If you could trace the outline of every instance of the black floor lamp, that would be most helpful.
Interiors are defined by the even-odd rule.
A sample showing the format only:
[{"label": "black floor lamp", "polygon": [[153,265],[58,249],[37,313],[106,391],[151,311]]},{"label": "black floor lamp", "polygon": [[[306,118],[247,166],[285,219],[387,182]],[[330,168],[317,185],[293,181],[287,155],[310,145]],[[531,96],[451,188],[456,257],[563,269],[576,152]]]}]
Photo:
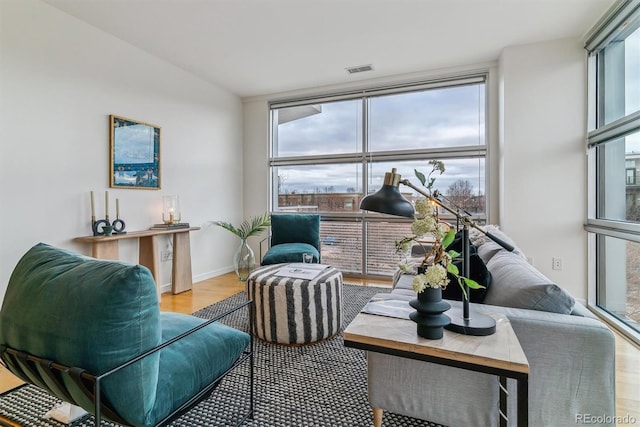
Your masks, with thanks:
[{"label": "black floor lamp", "polygon": [[[463,242],[461,254],[462,258],[462,273],[463,277],[469,277],[470,267],[469,230],[473,227],[504,248],[509,251],[513,251],[513,246],[481,228],[474,223],[469,215],[449,201],[444,201],[425,192],[406,179],[402,180],[401,175],[397,173],[395,168],[385,174],[384,184],[380,190],[363,198],[360,204],[360,209],[410,218],[414,218],[414,206],[402,196],[399,190],[399,183],[407,186],[427,198],[440,207],[453,214],[462,226],[462,238]],[[495,331],[495,320],[489,316],[475,312],[471,315],[469,305],[469,287],[464,284],[463,309],[451,309],[446,313],[451,319],[451,323],[444,328],[463,334],[479,336],[492,335]]]}]

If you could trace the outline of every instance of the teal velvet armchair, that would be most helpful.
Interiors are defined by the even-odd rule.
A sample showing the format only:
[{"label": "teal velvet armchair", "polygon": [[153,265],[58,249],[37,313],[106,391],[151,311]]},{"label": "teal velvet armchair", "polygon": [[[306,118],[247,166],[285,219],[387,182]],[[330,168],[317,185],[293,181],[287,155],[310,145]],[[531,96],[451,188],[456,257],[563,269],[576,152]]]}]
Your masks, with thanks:
[{"label": "teal velvet armchair", "polygon": [[313,253],[313,262],[319,263],[321,258],[320,251],[320,216],[316,214],[271,214],[271,237],[270,246],[266,253],[262,259],[261,264],[266,265],[282,263],[298,262],[302,262],[302,253]]},{"label": "teal velvet armchair", "polygon": [[[240,423],[253,415],[253,343],[251,335],[217,322],[225,314],[209,320],[183,314],[160,311],[154,279],[146,267],[113,261],[97,260],[44,244],[38,244],[29,250],[18,263],[11,276],[0,313],[0,359],[7,369],[26,382],[36,385],[62,400],[81,407],[95,416],[97,427],[102,417],[126,426],[144,427],[165,425],[180,416],[209,395],[224,376],[242,363],[249,361],[251,388],[250,407]],[[229,311],[248,310],[251,322],[253,302],[249,301]]]}]

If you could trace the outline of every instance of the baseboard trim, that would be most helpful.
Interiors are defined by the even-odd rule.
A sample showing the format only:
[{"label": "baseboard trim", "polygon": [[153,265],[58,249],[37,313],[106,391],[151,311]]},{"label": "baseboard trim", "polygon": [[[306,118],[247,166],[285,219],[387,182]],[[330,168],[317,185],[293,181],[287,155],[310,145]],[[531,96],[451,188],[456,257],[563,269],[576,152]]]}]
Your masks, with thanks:
[{"label": "baseboard trim", "polygon": [[[196,283],[234,271],[234,266],[227,266],[222,268],[218,269],[205,273],[193,276],[192,279],[193,283]],[[160,286],[160,293],[171,292],[171,283],[169,282]]]}]

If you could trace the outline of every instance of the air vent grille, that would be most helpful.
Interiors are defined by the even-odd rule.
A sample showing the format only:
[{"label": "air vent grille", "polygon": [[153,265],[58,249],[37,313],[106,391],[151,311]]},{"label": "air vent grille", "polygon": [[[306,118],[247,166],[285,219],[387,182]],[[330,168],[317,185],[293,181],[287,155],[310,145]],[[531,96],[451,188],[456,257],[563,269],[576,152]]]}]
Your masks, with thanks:
[{"label": "air vent grille", "polygon": [[370,64],[366,64],[368,65],[364,65],[351,67],[346,68],[346,69],[349,74],[362,73],[360,72],[372,71],[373,69],[372,65]]}]

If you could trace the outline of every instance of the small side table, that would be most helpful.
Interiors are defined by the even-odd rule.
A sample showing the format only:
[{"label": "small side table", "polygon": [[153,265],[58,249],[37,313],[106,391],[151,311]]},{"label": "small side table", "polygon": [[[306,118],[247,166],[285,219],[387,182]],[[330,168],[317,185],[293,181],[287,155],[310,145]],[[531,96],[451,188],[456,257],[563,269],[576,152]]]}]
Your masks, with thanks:
[{"label": "small side table", "polygon": [[[507,316],[487,313],[496,319],[497,326],[495,334],[487,336],[469,336],[445,330],[443,339],[431,340],[417,336],[416,325],[413,321],[369,314],[359,313],[343,333],[345,346],[370,351],[434,363],[498,376],[500,380],[500,387],[506,389],[506,378],[517,379],[517,426],[523,427],[528,425],[528,386],[529,364]],[[373,408],[375,427],[380,427],[382,420],[382,408]],[[506,417],[506,395],[501,393],[499,410]],[[500,426],[506,426],[506,418],[500,417]]]},{"label": "small side table", "polygon": [[281,344],[298,345],[308,344],[328,338],[338,333],[342,327],[343,314],[342,309],[342,273],[335,268],[329,266],[311,280],[275,275],[279,270],[289,264],[276,264],[260,267],[253,271],[247,279],[248,293],[249,298],[254,300],[255,312],[253,329],[256,336],[265,341]]}]

